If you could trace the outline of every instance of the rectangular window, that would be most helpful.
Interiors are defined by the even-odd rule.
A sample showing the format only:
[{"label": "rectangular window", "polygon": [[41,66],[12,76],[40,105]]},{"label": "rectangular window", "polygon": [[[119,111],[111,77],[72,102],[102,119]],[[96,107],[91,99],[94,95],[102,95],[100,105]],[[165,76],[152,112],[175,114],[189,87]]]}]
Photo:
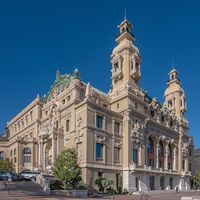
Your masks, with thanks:
[{"label": "rectangular window", "polygon": [[154,166],[154,160],[150,159],[148,159],[148,166],[153,168]]},{"label": "rectangular window", "polygon": [[96,117],[96,127],[100,129],[103,129],[103,117],[98,115]]},{"label": "rectangular window", "polygon": [[14,157],[14,163],[16,163],[16,157]]},{"label": "rectangular window", "polygon": [[119,66],[118,62],[115,62],[114,65],[114,72],[117,72],[119,70]]},{"label": "rectangular window", "polygon": [[192,169],[192,165],[193,164],[189,163],[189,170],[191,173]]},{"label": "rectangular window", "polygon": [[120,161],[120,148],[116,147],[114,147],[114,161],[119,163]]},{"label": "rectangular window", "polygon": [[99,143],[96,143],[96,160],[99,161],[103,160],[103,144]]},{"label": "rectangular window", "polygon": [[182,169],[185,170],[185,160],[183,160],[182,163]]},{"label": "rectangular window", "polygon": [[23,160],[24,158],[24,163],[30,163],[31,161],[31,156],[29,155],[24,155]]},{"label": "rectangular window", "polygon": [[170,161],[168,164],[168,169],[172,169],[172,165]]},{"label": "rectangular window", "polygon": [[114,132],[115,134],[119,134],[120,132],[120,123],[116,122],[114,124]]},{"label": "rectangular window", "polygon": [[70,120],[68,118],[66,121],[66,132],[69,132],[70,128]]},{"label": "rectangular window", "polygon": [[138,150],[137,149],[133,149],[132,152],[132,160],[136,165],[138,162]]},{"label": "rectangular window", "polygon": [[171,100],[169,101],[168,102],[168,108],[172,108],[173,102],[172,104],[172,100]]}]

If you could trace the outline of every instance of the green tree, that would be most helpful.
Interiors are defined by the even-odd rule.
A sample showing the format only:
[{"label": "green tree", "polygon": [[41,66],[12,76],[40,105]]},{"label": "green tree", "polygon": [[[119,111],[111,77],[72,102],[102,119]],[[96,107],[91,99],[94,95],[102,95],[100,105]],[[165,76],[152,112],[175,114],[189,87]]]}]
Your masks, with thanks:
[{"label": "green tree", "polygon": [[10,159],[6,159],[4,160],[0,160],[0,171],[7,171],[11,172],[14,171],[14,165],[8,160]]},{"label": "green tree", "polygon": [[61,181],[63,181],[68,189],[75,189],[76,187],[82,179],[81,176],[81,168],[77,162],[77,154],[75,150],[76,149],[65,149],[57,158],[55,161],[53,168],[53,175]]},{"label": "green tree", "polygon": [[193,179],[193,181],[194,185],[198,188],[200,185],[200,171],[197,171]]}]

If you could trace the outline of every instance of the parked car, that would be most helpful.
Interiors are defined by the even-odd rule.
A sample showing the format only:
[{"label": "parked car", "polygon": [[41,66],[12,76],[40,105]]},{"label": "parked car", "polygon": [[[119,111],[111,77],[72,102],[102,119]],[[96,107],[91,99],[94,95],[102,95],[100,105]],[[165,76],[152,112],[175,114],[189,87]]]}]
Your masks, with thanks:
[{"label": "parked car", "polygon": [[25,171],[21,172],[20,174],[23,178],[24,180],[35,181],[36,181],[36,177],[39,173],[39,172]]},{"label": "parked car", "polygon": [[22,176],[17,174],[13,172],[9,172],[3,171],[5,172],[0,172],[0,181],[22,181],[23,179],[23,177]]}]

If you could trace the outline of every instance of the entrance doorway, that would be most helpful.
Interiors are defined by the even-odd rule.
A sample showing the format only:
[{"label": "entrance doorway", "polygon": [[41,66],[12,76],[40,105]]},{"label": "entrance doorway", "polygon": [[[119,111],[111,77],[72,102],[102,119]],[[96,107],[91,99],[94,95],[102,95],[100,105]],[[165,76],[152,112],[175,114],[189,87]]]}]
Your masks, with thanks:
[{"label": "entrance doorway", "polygon": [[170,177],[169,182],[170,188],[172,191],[173,187],[173,177]]},{"label": "entrance doorway", "polygon": [[136,180],[135,185],[136,183],[136,191],[139,191],[139,180],[136,176],[135,182]]},{"label": "entrance doorway", "polygon": [[164,177],[160,177],[160,186],[161,190],[164,190]]},{"label": "entrance doorway", "polygon": [[155,177],[153,176],[148,177],[151,179],[149,179],[150,183],[150,190],[155,190]]}]

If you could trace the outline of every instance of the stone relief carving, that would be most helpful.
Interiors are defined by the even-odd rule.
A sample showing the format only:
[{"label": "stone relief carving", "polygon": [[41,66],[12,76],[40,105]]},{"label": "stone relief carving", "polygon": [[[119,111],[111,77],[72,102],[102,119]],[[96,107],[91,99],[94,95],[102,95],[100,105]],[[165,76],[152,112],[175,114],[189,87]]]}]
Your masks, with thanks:
[{"label": "stone relief carving", "polygon": [[115,139],[114,142],[114,146],[116,147],[120,147],[122,145],[122,141],[119,139]]},{"label": "stone relief carving", "polygon": [[188,142],[182,142],[182,154],[183,158],[186,158],[188,155],[190,142],[191,137]]},{"label": "stone relief carving", "polygon": [[133,129],[131,131],[130,135],[131,139],[134,143],[138,145],[138,144],[142,143],[142,141],[144,138],[144,133],[145,125],[140,122],[140,121],[136,119],[137,120],[133,120]]},{"label": "stone relief carving", "polygon": [[82,118],[80,114],[81,113],[78,113],[77,118],[77,127],[80,128],[82,123]]},{"label": "stone relief carving", "polygon": [[96,142],[100,143],[104,143],[106,139],[104,135],[98,134],[96,134]]}]

